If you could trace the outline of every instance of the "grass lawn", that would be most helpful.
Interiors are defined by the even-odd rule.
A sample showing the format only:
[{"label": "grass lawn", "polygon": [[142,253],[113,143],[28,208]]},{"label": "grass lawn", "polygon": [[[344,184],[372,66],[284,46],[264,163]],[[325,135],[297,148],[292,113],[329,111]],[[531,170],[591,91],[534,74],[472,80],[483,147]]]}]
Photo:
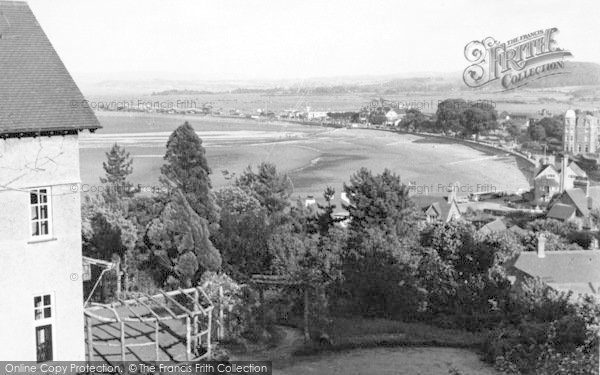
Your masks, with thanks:
[{"label": "grass lawn", "polygon": [[422,323],[409,323],[400,321],[384,319],[344,318],[335,318],[329,330],[331,345],[324,346],[320,345],[312,345],[306,346],[296,351],[295,355],[309,355],[324,351],[336,351],[360,348],[395,346],[427,346],[461,348],[478,348],[483,341],[484,335],[461,330],[445,329]]}]

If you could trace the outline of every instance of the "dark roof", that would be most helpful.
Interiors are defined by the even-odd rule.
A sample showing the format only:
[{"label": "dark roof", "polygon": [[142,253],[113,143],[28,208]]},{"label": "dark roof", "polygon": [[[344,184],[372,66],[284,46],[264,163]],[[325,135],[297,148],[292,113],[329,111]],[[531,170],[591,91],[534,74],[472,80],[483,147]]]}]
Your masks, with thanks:
[{"label": "dark roof", "polygon": [[589,208],[600,208],[600,186],[592,186],[588,188],[588,195],[582,188],[575,188],[567,190],[565,192],[566,197],[561,197],[560,201],[563,203],[568,204],[572,203],[576,208],[582,216],[587,217],[589,213]]},{"label": "dark roof", "polygon": [[65,132],[73,132],[79,129],[98,129],[100,125],[93,112],[85,103],[84,98],[27,4],[23,2],[0,1],[0,136],[17,135],[29,136],[39,134],[61,134]]},{"label": "dark roof", "polygon": [[488,223],[478,230],[484,233],[489,233],[494,232],[498,233],[507,230],[506,224],[504,222],[501,218],[498,218]]},{"label": "dark roof", "polygon": [[520,253],[514,265],[518,269],[533,277],[538,277],[555,289],[560,290],[572,290],[577,293],[585,293],[596,294],[600,281],[600,251],[596,250],[573,250],[569,251],[545,251],[545,258],[539,258],[536,252],[524,252]]},{"label": "dark roof", "polygon": [[514,225],[508,229],[510,231],[516,234],[523,235],[527,234],[528,232],[528,231],[522,228],[517,225]]},{"label": "dark roof", "polygon": [[575,162],[571,162],[568,166],[577,176],[583,177],[587,177],[587,173],[580,168]]},{"label": "dark roof", "polygon": [[436,196],[415,195],[410,198],[415,202],[416,207],[425,212],[432,209],[437,213],[439,218],[445,221],[448,217],[451,208],[451,204],[447,202],[447,198]]},{"label": "dark roof", "polygon": [[561,220],[566,220],[572,217],[576,210],[577,209],[573,206],[559,203],[555,203],[552,207],[546,216],[549,218]]}]

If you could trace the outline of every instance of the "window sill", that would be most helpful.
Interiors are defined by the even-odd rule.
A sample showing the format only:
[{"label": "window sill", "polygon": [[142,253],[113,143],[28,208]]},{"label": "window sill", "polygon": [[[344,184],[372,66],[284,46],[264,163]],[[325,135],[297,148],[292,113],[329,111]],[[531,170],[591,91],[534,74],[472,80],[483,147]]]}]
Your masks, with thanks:
[{"label": "window sill", "polygon": [[45,237],[47,238],[33,239],[27,242],[27,244],[32,244],[48,242],[52,241],[56,241],[58,239],[55,237]]}]

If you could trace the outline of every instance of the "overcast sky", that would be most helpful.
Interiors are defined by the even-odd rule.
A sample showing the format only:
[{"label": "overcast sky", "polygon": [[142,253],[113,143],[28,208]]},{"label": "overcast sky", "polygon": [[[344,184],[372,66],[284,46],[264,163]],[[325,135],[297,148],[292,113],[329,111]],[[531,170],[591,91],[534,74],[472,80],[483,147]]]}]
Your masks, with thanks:
[{"label": "overcast sky", "polygon": [[462,71],[467,64],[463,54],[464,47],[469,41],[491,36],[503,41],[540,29],[558,27],[560,31],[557,37],[558,45],[573,52],[575,60],[600,62],[600,49],[596,40],[600,34],[600,0],[541,0],[529,1],[507,0],[480,1],[474,0],[445,1],[313,0],[264,1],[258,0],[117,0],[88,1],[82,0],[28,0],[30,6],[69,70],[76,75],[98,73],[98,78],[117,72],[121,73],[148,72],[154,75],[176,73],[199,79],[269,79],[359,75],[370,75]]}]

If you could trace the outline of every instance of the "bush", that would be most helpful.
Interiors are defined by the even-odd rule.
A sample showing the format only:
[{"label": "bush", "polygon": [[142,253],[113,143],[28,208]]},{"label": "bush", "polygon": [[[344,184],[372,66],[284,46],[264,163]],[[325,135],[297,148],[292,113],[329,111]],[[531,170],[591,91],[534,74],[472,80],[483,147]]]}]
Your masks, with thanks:
[{"label": "bush", "polygon": [[[258,314],[259,306],[257,295],[255,291],[250,288],[241,286],[224,273],[218,274],[214,272],[206,272],[202,275],[201,284],[203,289],[212,302],[215,307],[213,310],[213,321],[217,322],[219,311],[219,302],[223,303],[226,339],[235,340],[255,332],[259,324]],[[220,302],[219,291],[220,286],[223,288],[223,298]]]}]

